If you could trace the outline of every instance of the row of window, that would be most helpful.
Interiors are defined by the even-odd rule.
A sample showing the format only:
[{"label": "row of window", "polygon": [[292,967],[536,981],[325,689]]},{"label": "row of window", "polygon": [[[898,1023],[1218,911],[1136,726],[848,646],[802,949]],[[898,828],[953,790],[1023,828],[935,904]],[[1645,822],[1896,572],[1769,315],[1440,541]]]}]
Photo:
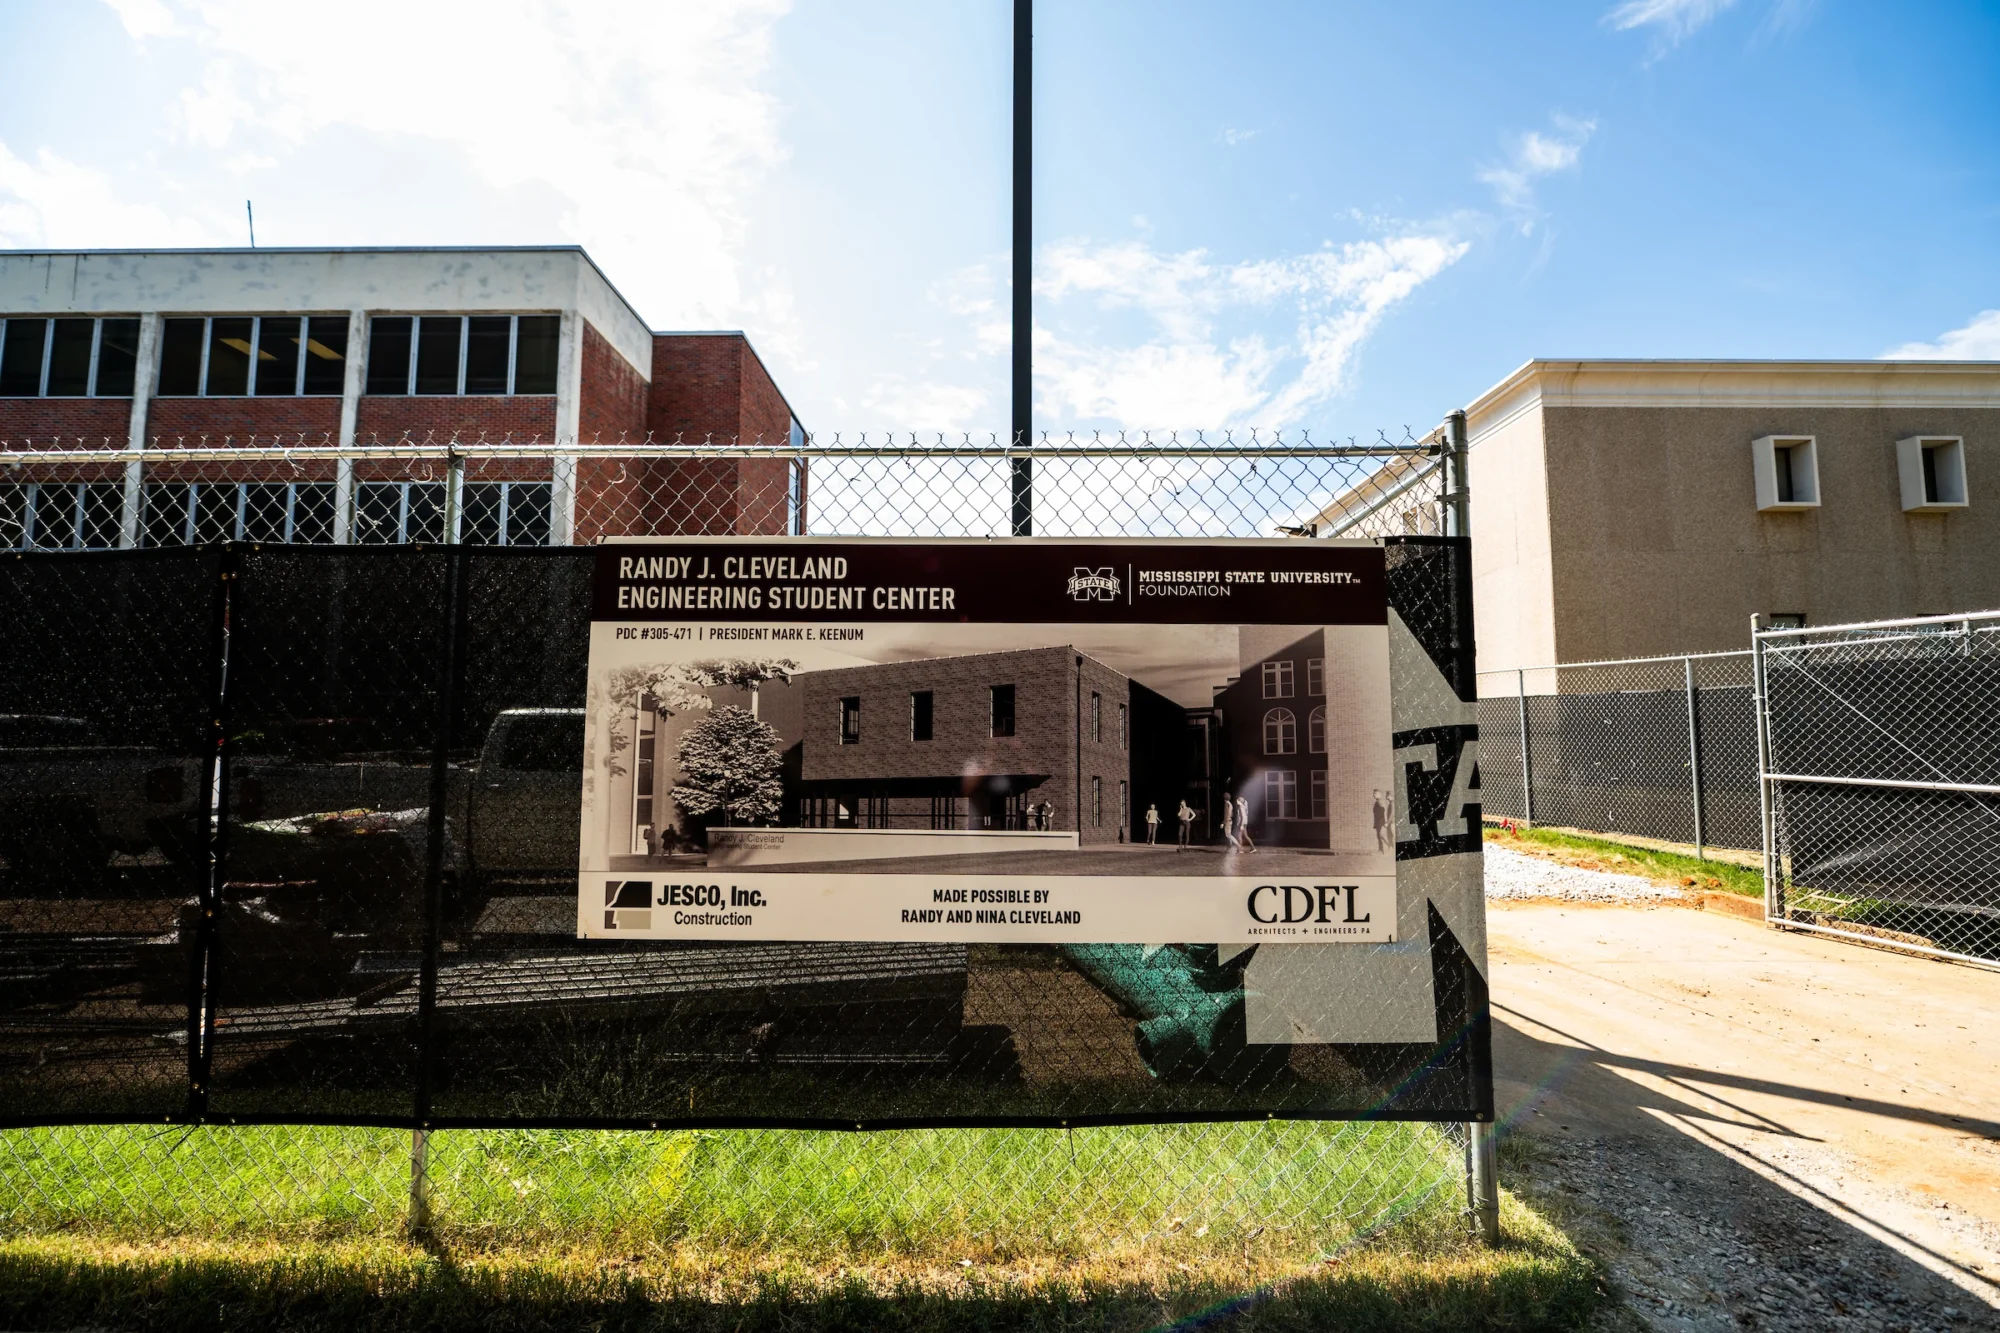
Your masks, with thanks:
[{"label": "row of window", "polygon": [[[544,395],[556,393],[560,318],[553,315],[451,315],[371,317],[365,389],[371,395]],[[349,321],[347,315],[167,317],[162,322],[156,394],[163,397],[338,396],[345,392]],[[134,390],[140,321],[134,317],[108,318],[10,318],[0,321],[0,397],[130,397]]]},{"label": "row of window", "polygon": [[[1298,745],[1296,716],[1289,708],[1269,709],[1264,716],[1262,728],[1263,753],[1267,755],[1288,755],[1297,753]],[[1317,706],[1308,715],[1307,736],[1308,752],[1314,754],[1326,753],[1326,719],[1324,706]]]},{"label": "row of window", "polygon": [[[1015,734],[1015,685],[989,686],[989,736],[1010,737]],[[909,739],[914,742],[928,742],[935,738],[935,700],[933,691],[914,691],[909,696]],[[847,696],[840,699],[839,745],[859,744],[861,738],[861,700],[859,696]],[[1093,742],[1104,743],[1104,712],[1102,694],[1092,691],[1090,698],[1090,734]],[[1118,744],[1121,749],[1129,748],[1129,706],[1121,703],[1117,709]]]},{"label": "row of window", "polygon": [[[1964,441],[1960,436],[1910,436],[1895,441],[1902,506],[1904,512],[1935,512],[1968,507]],[[1759,512],[1798,511],[1821,506],[1816,437],[1770,435],[1752,440],[1753,479]]]},{"label": "row of window", "polygon": [[[147,483],[136,537],[147,548],[234,541],[332,545],[338,538],[339,488],[333,483]],[[0,484],[0,549],[109,549],[121,546],[125,486],[117,482]],[[445,540],[445,483],[363,481],[355,485],[346,541],[356,544],[438,543]],[[462,488],[457,540],[472,545],[547,545],[552,531],[552,486],[546,482],[465,482]]]},{"label": "row of window", "polygon": [[[1261,686],[1263,699],[1279,699],[1295,697],[1295,666],[1292,660],[1276,660],[1261,663]],[[1306,661],[1306,695],[1320,696],[1325,694],[1324,658],[1311,658]]]},{"label": "row of window", "polygon": [[140,321],[135,318],[11,318],[0,321],[0,397],[129,397],[134,391]]},{"label": "row of window", "polygon": [[[1090,798],[1092,826],[1102,828],[1105,822],[1103,779],[1094,775],[1091,779],[1091,794]],[[1131,821],[1129,786],[1127,781],[1121,779],[1118,783],[1118,801],[1117,824],[1119,828],[1129,828]]]}]

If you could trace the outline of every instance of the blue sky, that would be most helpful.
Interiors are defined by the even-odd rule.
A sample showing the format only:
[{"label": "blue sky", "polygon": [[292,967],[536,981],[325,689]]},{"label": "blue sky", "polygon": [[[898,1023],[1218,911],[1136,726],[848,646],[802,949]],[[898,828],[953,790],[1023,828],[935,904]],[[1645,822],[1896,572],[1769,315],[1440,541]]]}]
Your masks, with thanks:
[{"label": "blue sky", "polygon": [[[1052,428],[1305,428],[1322,437],[1423,430],[1532,356],[2000,357],[2000,6],[1940,1],[1904,6],[1805,0],[1600,0],[1592,5],[1043,2],[1037,17],[1037,423]],[[0,248],[241,244],[248,196],[265,245],[581,242],[655,327],[747,329],[811,429],[1004,430],[1007,362],[1009,8],[989,0],[697,0],[644,4],[586,0],[358,0],[310,8],[249,0],[0,0]]]}]

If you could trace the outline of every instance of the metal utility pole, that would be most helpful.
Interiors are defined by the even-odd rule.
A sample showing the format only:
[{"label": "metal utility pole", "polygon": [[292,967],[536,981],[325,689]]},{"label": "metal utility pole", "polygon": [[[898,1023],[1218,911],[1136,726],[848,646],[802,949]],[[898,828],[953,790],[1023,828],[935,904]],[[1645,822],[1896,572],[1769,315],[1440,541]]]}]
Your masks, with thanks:
[{"label": "metal utility pole", "polygon": [[[1012,252],[1011,444],[1018,449],[1031,445],[1032,387],[1031,363],[1032,301],[1032,0],[1014,0],[1012,168]],[[1027,537],[1033,533],[1033,462],[1024,456],[1011,459],[1012,534]]]}]

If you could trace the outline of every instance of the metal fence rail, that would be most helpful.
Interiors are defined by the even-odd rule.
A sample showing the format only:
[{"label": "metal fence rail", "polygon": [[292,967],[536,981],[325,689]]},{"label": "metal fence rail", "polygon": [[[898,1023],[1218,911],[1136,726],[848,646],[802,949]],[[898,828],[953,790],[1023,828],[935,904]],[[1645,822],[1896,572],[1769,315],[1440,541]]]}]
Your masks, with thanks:
[{"label": "metal fence rail", "polygon": [[1765,800],[1767,917],[1779,926],[1881,943],[1967,961],[2000,962],[2000,611],[1811,629],[1763,629],[1754,636],[1765,749],[1761,771]]},{"label": "metal fence rail", "polygon": [[[131,1233],[240,1227],[322,1234],[403,1223],[495,1236],[630,1225],[680,1237],[904,1248],[1179,1244],[1311,1254],[1392,1215],[1464,1196],[1477,1166],[1490,1213],[1490,1143],[1405,1105],[1405,1123],[1380,1123],[1394,1099],[1422,1098],[1425,1051],[1384,1048],[1261,1072],[1308,1116],[1337,1094],[1351,1119],[1224,1122],[1201,1086],[1160,1089],[1129,1052],[1128,1017],[1052,958],[974,950],[902,958],[879,986],[866,959],[822,958],[828,979],[778,959],[761,987],[824,992],[800,1021],[835,1035],[844,1097],[858,1106],[891,1094],[905,1067],[976,1078],[996,1060],[1034,1066],[1013,1091],[1027,1119],[1053,1125],[1078,1094],[1123,1123],[1076,1128],[908,1128],[868,1135],[727,1124],[746,1076],[805,1097],[815,1070],[749,1030],[741,1047],[692,1048],[674,1025],[709,959],[697,952],[589,950],[564,937],[574,900],[526,885],[456,904],[434,866],[453,825],[433,812],[497,711],[525,703],[573,708],[581,674],[572,640],[589,558],[577,548],[611,535],[1008,535],[1021,532],[1013,462],[1033,456],[1033,535],[1421,537],[1462,530],[1463,483],[1442,433],[1363,446],[1271,437],[797,440],[778,444],[399,440],[347,446],[306,440],[0,443],[0,550],[10,550],[0,710],[22,732],[0,747],[77,744],[26,733],[89,723],[141,757],[106,761],[139,802],[115,852],[65,812],[71,793],[21,768],[11,795],[50,808],[33,837],[0,845],[0,1121],[0,1232],[74,1228]],[[373,807],[324,880],[339,892],[309,889],[287,819]],[[993,1032],[1027,1012],[1045,1029],[1039,1048],[1001,1051]],[[647,1107],[676,1128],[641,1134],[582,1125],[647,1124]],[[943,997],[965,1028],[926,1019]]]},{"label": "metal fence rail", "polygon": [[1593,662],[1480,673],[1481,772],[1485,814],[1529,823],[1648,837],[1694,847],[1699,855],[1710,847],[1750,850],[1761,846],[1750,652]]}]

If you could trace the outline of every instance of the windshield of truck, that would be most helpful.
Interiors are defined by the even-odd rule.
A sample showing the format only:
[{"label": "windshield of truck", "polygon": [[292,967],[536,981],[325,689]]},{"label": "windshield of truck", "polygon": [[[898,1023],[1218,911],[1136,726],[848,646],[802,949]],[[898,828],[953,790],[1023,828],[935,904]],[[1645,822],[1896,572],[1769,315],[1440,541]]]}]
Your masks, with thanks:
[{"label": "windshield of truck", "polygon": [[504,728],[498,760],[499,767],[514,770],[564,772],[580,772],[584,737],[584,720],[581,712],[569,713],[513,715],[499,719],[498,724]]},{"label": "windshield of truck", "polygon": [[64,748],[82,747],[100,743],[93,738],[90,726],[84,719],[58,716],[0,714],[0,749],[53,747]]}]

